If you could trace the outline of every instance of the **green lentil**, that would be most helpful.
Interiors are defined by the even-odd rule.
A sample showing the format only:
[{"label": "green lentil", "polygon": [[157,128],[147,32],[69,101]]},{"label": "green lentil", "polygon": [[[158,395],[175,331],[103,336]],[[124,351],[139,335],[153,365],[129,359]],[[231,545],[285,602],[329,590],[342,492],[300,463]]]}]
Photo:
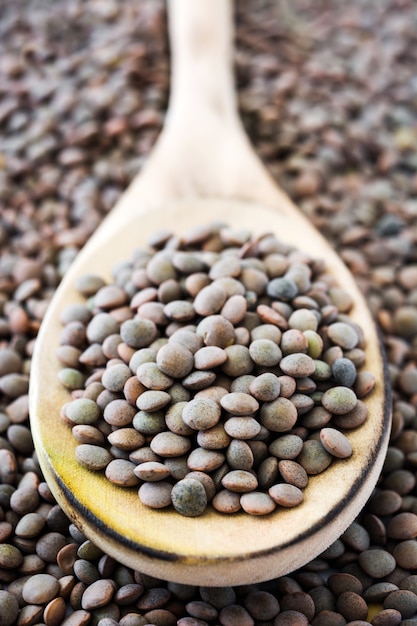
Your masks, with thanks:
[{"label": "green lentil", "polygon": [[5,590],[0,590],[0,600],[1,624],[4,626],[12,626],[15,622],[18,616],[20,608],[18,601],[14,595]]},{"label": "green lentil", "polygon": [[139,366],[136,372],[138,379],[147,389],[154,390],[167,390],[173,383],[173,379],[162,372],[156,363],[152,362],[145,362]]},{"label": "green lentil", "polygon": [[314,475],[322,472],[330,465],[332,458],[319,441],[313,440],[312,439],[306,441],[298,458],[300,465],[304,468],[308,475]]},{"label": "green lentil", "polygon": [[308,330],[316,332],[318,328],[318,318],[316,314],[312,311],[308,309],[301,308],[296,310],[289,316],[288,323],[289,327],[293,329],[297,329],[301,331],[306,331]]},{"label": "green lentil", "polygon": [[157,411],[163,408],[171,402],[171,395],[163,391],[149,390],[140,394],[136,402],[136,406],[141,410],[149,412]]},{"label": "green lentil", "polygon": [[276,343],[268,339],[253,340],[249,347],[249,354],[256,365],[267,367],[272,367],[276,365],[280,362],[282,355],[281,349],[279,347]]},{"label": "green lentil", "polygon": [[176,511],[185,516],[194,517],[201,515],[207,507],[207,496],[203,484],[197,480],[190,478],[185,478],[177,482],[173,487],[171,493],[171,501]]},{"label": "green lentil", "polygon": [[280,459],[286,459],[291,460],[297,458],[301,452],[303,448],[303,440],[299,436],[292,434],[288,434],[276,439],[270,444],[269,449],[270,453],[276,457]]},{"label": "green lentil", "polygon": [[119,333],[119,324],[115,318],[108,313],[101,312],[93,317],[87,326],[86,331],[86,336],[91,343],[97,343],[102,344],[107,337]]},{"label": "green lentil", "polygon": [[82,388],[84,384],[85,380],[85,376],[79,370],[72,368],[63,368],[59,371],[58,376],[59,380],[63,386],[70,390],[74,390]]},{"label": "green lentil", "polygon": [[359,336],[355,329],[350,325],[346,323],[342,322],[336,322],[330,325],[327,332],[328,336],[332,341],[332,342],[346,350],[350,350],[356,347],[359,341]]},{"label": "green lentil", "polygon": [[0,545],[0,567],[7,569],[15,569],[19,567],[23,561],[23,556],[18,548],[9,544],[5,543]]},{"label": "green lentil", "polygon": [[104,371],[102,376],[101,381],[105,388],[113,392],[122,392],[127,381],[131,376],[132,372],[128,366],[122,363],[116,363],[108,368]]},{"label": "green lentil", "polygon": [[99,407],[94,401],[87,398],[78,398],[68,403],[65,407],[65,417],[74,424],[79,424],[90,425],[95,423],[99,418],[101,413]]},{"label": "green lentil", "polygon": [[151,320],[143,319],[134,319],[132,320],[125,320],[120,327],[120,334],[122,341],[126,342],[128,345],[136,349],[147,347],[154,341],[157,336],[157,329],[155,324]]},{"label": "green lentil", "polygon": [[324,407],[332,413],[338,415],[344,415],[352,411],[355,407],[358,399],[352,389],[342,386],[336,386],[326,391],[322,398],[322,403]]}]

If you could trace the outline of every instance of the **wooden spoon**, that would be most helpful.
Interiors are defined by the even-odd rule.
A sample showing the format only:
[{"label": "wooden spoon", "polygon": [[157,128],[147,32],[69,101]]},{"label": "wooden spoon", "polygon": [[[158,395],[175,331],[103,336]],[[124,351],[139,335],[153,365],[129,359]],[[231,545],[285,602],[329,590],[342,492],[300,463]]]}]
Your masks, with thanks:
[{"label": "wooden spoon", "polygon": [[[31,426],[40,465],[58,503],[87,537],[116,559],[133,568],[161,578],[189,584],[215,586],[252,583],[283,575],[309,562],[335,541],[360,512],[378,479],[388,442],[390,419],[386,374],[377,330],[355,281],[335,252],[275,184],[250,147],[237,115],[232,75],[232,8],[229,0],[172,0],[169,4],[170,32],[173,53],[172,92],[165,126],[150,159],[67,272],[49,308],[38,337],[33,358],[30,397]],[[256,234],[274,231],[278,238],[324,260],[341,285],[349,291],[354,301],[353,320],[362,326],[367,340],[365,367],[376,375],[377,387],[366,401],[369,412],[367,423],[349,435],[355,454],[347,461],[333,463],[325,473],[311,479],[302,505],[293,509],[280,510],[261,518],[242,513],[227,517],[212,510],[197,518],[184,517],[171,510],[157,511],[142,506],[135,491],[115,487],[102,476],[84,469],[75,461],[75,443],[69,427],[59,418],[60,408],[70,398],[56,378],[60,367],[55,354],[61,331],[59,316],[65,306],[80,299],[73,286],[77,277],[87,272],[109,277],[114,263],[129,258],[132,251],[146,243],[149,235],[164,227],[181,234],[196,225],[203,225],[214,220],[223,220],[238,228],[247,228]]]}]

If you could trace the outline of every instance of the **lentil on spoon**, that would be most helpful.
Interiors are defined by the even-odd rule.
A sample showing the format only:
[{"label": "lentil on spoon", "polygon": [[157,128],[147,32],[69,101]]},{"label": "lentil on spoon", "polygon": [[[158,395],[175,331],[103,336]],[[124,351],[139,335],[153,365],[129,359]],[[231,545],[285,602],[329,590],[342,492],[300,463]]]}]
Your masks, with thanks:
[{"label": "lentil on spoon", "polygon": [[[356,387],[357,365],[348,355],[351,350],[363,351],[365,339],[359,327],[348,319],[348,297],[325,272],[323,264],[267,235],[253,239],[248,231],[242,240],[224,225],[215,225],[176,239],[173,235],[136,254],[120,274],[115,268],[114,284],[103,284],[96,276],[80,277],[80,290],[90,296],[85,306],[68,306],[61,316],[65,324],[61,343],[72,346],[66,331],[71,324],[83,325],[78,367],[60,369],[60,381],[72,391],[74,399],[62,408],[62,418],[77,430],[77,460],[89,470],[103,471],[110,482],[123,487],[136,487],[143,504],[156,509],[172,505],[181,515],[200,516],[217,493],[224,492],[223,500],[215,499],[213,505],[218,512],[230,512],[229,499],[235,497],[234,512],[241,510],[257,515],[267,514],[279,507],[299,506],[310,476],[323,472],[335,459],[347,459],[354,453],[345,433],[351,428],[349,416],[355,414],[359,400],[371,391],[375,381],[370,371],[365,374],[371,382],[363,392]],[[288,459],[278,448],[279,439],[290,434],[299,437],[300,449]],[[332,299],[330,289],[338,287],[338,301],[343,301],[343,313]],[[94,427],[94,442],[91,432],[80,432],[79,426]],[[313,418],[318,409],[326,418],[320,422]],[[189,287],[192,278],[199,276],[199,287]],[[141,454],[143,448],[150,449],[145,461]],[[279,463],[291,459],[291,469]],[[88,283],[101,285],[95,292]],[[163,288],[169,282],[172,296]],[[115,348],[106,348],[112,337]],[[170,417],[175,409],[175,424]],[[181,400],[176,397],[180,386]]]}]

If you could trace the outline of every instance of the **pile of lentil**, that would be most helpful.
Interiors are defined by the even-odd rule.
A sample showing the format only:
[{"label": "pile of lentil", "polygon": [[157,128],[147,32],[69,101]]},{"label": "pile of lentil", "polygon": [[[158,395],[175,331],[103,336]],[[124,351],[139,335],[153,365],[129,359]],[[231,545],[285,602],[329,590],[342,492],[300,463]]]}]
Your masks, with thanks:
[{"label": "pile of lentil", "polygon": [[113,485],[137,488],[141,502],[150,508],[163,509],[172,504],[177,513],[194,517],[203,514],[210,502],[221,513],[269,514],[279,506],[286,508],[300,505],[310,476],[322,473],[336,459],[348,459],[352,454],[352,446],[343,432],[359,426],[368,418],[364,399],[375,386],[373,373],[357,370],[365,361],[363,330],[348,317],[354,301],[325,270],[322,263],[279,241],[273,234],[251,237],[251,232],[232,230],[226,225],[196,227],[180,237],[165,231],[152,235],[149,248],[136,251],[131,261],[119,261],[114,270],[114,282],[108,283],[98,275],[81,275],[77,282],[78,291],[89,300],[84,304],[69,304],[60,314],[64,326],[57,354],[62,366],[57,376],[74,397],[60,411],[77,441],[76,458],[87,470],[102,471]]},{"label": "pile of lentil", "polygon": [[377,488],[357,519],[327,551],[291,575],[253,586],[201,588],[169,582],[129,569],[105,555],[75,529],[55,503],[40,472],[33,449],[28,419],[27,388],[32,350],[45,309],[66,267],[143,163],[159,130],[167,103],[169,66],[163,3],[155,0],[138,3],[88,0],[53,3],[46,0],[3,2],[0,29],[0,489],[0,620],[1,626],[73,626],[210,625],[336,625],[413,626],[417,623],[416,471],[417,445],[417,276],[416,47],[417,19],[415,4],[407,0],[352,0],[348,5],[329,1],[278,3],[240,0],[237,4],[237,88],[243,122],[258,152],[304,212],[321,229],[351,268],[381,327],[388,357],[393,395],[393,426],[388,454]]}]

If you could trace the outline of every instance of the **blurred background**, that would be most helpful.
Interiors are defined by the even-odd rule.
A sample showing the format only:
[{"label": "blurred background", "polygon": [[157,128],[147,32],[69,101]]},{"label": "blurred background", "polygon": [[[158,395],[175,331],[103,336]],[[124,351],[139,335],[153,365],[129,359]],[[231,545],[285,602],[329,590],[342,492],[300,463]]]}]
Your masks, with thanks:
[{"label": "blurred background", "polygon": [[[363,602],[374,625],[416,624],[417,600],[417,489],[417,104],[417,4],[412,0],[268,0],[237,0],[236,5],[236,81],[241,118],[255,148],[281,186],[331,242],[353,272],[380,325],[387,352],[393,395],[393,426],[390,449],[379,485],[362,515],[330,551],[285,580],[272,581],[266,588],[286,607],[296,607],[314,626],[345,623],[363,616]],[[28,421],[27,394],[31,356],[38,329],[50,299],[68,265],[144,163],[163,124],[169,93],[169,48],[167,39],[165,5],[161,0],[65,0],[1,0],[0,5],[0,457],[0,544],[19,546],[24,561],[6,566],[0,554],[0,624],[26,626],[44,621],[49,626],[59,626],[63,618],[52,618],[46,601],[31,612],[35,621],[17,615],[28,603],[21,596],[22,583],[39,572],[52,572],[58,579],[71,574],[73,586],[90,584],[77,574],[77,560],[89,560],[98,577],[118,572],[119,581],[136,581],[134,573],[114,563],[104,571],[105,554],[77,552],[83,540],[54,503],[37,466]],[[39,505],[47,522],[28,542],[15,532],[19,521],[28,511],[15,506],[11,496],[27,473],[37,488]],[[165,608],[171,607],[171,623],[190,615],[185,607],[190,598],[201,598],[196,591],[142,577],[146,589],[165,588]],[[59,533],[61,547],[77,545],[68,575],[54,556],[44,559],[37,546],[48,533]],[[125,626],[139,626],[144,622],[122,620],[127,610],[113,601],[107,608],[86,611],[85,623],[96,624],[105,617]],[[360,554],[375,546],[394,567],[369,573]],[[11,589],[21,604],[9,620],[3,618],[6,602],[2,587]],[[55,604],[68,613],[81,610],[74,593],[66,593]],[[349,588],[362,608],[355,613],[338,599]],[[244,607],[249,589],[241,589],[231,600]],[[329,584],[323,572],[330,570],[339,576],[339,586]],[[5,384],[4,375],[18,373],[18,385]],[[320,614],[324,609],[339,615],[326,622]],[[256,615],[255,624],[281,624]],[[393,610],[387,622],[379,613]],[[5,473],[9,463],[13,469],[12,477]]]}]

